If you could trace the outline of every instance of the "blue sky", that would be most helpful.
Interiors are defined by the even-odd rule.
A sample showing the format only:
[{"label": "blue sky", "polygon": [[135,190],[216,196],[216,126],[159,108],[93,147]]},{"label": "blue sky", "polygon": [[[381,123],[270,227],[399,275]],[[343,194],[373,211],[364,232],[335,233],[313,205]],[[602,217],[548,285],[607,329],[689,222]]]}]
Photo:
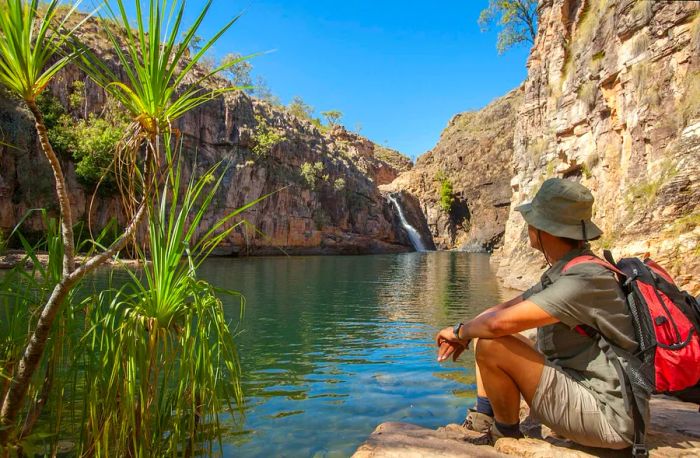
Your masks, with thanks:
[{"label": "blue sky", "polygon": [[[523,46],[499,56],[496,50],[496,30],[482,34],[477,23],[479,12],[487,5],[487,0],[472,0],[428,2],[385,0],[315,0],[284,1],[280,0],[215,0],[200,35],[209,36],[234,15],[243,11],[243,16],[212,50],[217,58],[234,51],[244,54],[275,50],[252,60],[255,75],[263,75],[271,89],[286,104],[297,94],[319,112],[334,109],[344,112],[342,123],[352,130],[361,127],[361,133],[377,143],[394,148],[414,158],[432,148],[449,119],[458,112],[480,108],[518,85],[526,76],[525,64],[529,46]],[[189,0],[186,8],[194,14],[204,2],[199,0]]]}]

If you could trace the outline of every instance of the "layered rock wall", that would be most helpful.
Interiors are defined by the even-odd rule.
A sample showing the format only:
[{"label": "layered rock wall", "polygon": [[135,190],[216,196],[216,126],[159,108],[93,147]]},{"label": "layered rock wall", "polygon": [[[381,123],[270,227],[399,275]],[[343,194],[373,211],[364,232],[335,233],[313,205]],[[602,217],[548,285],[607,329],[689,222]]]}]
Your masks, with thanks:
[{"label": "layered rock wall", "polygon": [[[389,191],[402,190],[416,197],[420,203],[437,246],[442,249],[460,249],[474,251],[487,251],[501,244],[509,211],[511,195],[510,181],[513,174],[511,163],[513,152],[513,127],[522,97],[522,88],[517,88],[478,111],[461,113],[452,118],[435,148],[418,158],[415,165],[411,170],[401,173],[395,181],[381,189]],[[453,204],[449,212],[441,205],[442,183],[445,179],[452,187]]]},{"label": "layered rock wall", "polygon": [[[400,171],[410,169],[411,161],[396,152],[379,146],[339,126],[327,130],[292,115],[282,108],[252,99],[240,92],[234,92],[193,110],[178,121],[176,126],[184,139],[185,181],[194,170],[200,171],[220,161],[227,167],[222,187],[201,228],[205,231],[220,217],[264,195],[271,195],[241,215],[237,222],[245,221],[222,245],[221,254],[344,253],[365,253],[407,251],[411,248],[410,242],[396,221],[395,210],[378,190],[377,186],[392,181]],[[0,145],[0,227],[6,234],[33,208],[48,208],[51,215],[57,213],[52,174],[37,141],[31,116],[20,102],[0,94],[0,139],[13,146]],[[99,231],[114,216],[123,226],[124,218],[115,192],[97,191],[79,183],[76,177],[74,160],[70,156],[61,158],[72,200],[74,218]],[[78,116],[101,112],[105,104],[105,94],[77,68],[70,66],[58,76],[47,90],[67,107],[76,81],[85,83],[85,101]],[[113,67],[109,52],[93,21],[88,21],[82,38]],[[43,231],[43,221],[37,212],[25,219],[24,232]],[[261,132],[274,132],[278,139],[261,153],[259,148]]]},{"label": "layered rock wall", "polygon": [[665,2],[628,0],[542,0],[539,6],[539,28],[537,38],[528,61],[528,76],[524,84],[524,99],[518,112],[514,135],[511,212],[506,226],[505,243],[495,258],[499,274],[511,287],[525,288],[534,281],[543,267],[542,257],[528,247],[525,223],[513,207],[531,198],[545,178],[554,176],[565,177],[581,182],[592,190],[596,198],[594,219],[606,233],[593,248],[611,248],[616,256],[650,254],[671,270],[681,283],[696,294],[700,293],[700,129],[700,1]]}]

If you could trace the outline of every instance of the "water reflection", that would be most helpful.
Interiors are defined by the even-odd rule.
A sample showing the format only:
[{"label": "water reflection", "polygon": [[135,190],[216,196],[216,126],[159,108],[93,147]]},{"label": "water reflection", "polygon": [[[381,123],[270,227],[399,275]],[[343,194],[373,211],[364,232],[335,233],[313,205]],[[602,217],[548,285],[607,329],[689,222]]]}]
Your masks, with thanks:
[{"label": "water reflection", "polygon": [[[347,456],[383,421],[407,421],[432,427],[459,420],[475,390],[470,354],[458,363],[437,364],[431,341],[436,329],[477,313],[501,299],[501,292],[491,272],[487,255],[437,252],[384,256],[233,259],[213,259],[205,264],[201,274],[216,285],[241,291],[247,299],[245,315],[237,340],[241,355],[247,404],[242,433],[229,436],[226,455],[255,456]],[[236,322],[240,310],[238,302],[230,299],[226,304],[228,316]]]}]

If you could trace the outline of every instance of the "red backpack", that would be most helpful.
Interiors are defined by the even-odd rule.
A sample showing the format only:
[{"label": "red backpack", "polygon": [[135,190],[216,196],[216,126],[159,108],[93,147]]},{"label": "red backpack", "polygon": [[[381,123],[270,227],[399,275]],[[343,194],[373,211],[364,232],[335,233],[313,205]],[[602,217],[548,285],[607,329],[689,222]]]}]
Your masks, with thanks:
[{"label": "red backpack", "polygon": [[[625,258],[616,263],[609,251],[605,251],[605,260],[590,255],[578,256],[564,265],[563,272],[578,264],[595,263],[615,273],[626,299],[639,347],[634,354],[626,352],[608,341],[599,331],[584,325],[576,328],[579,333],[594,338],[599,336],[608,343],[614,354],[607,357],[619,356],[629,362],[628,367],[623,375],[634,394],[630,402],[634,416],[636,433],[633,454],[641,456],[647,455],[644,443],[645,426],[635,399],[652,394],[668,394],[689,402],[700,404],[700,305],[697,299],[678,288],[669,273],[651,259]],[[619,373],[624,371],[616,366]]]}]

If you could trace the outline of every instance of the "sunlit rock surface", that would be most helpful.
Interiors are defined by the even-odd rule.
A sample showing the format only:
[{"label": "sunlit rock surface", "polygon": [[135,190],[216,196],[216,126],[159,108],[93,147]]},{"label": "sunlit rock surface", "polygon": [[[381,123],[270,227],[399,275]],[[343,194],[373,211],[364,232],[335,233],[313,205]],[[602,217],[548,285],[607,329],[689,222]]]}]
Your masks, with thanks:
[{"label": "sunlit rock surface", "polygon": [[593,191],[596,198],[594,219],[606,233],[594,248],[610,248],[617,257],[649,253],[676,276],[678,282],[696,294],[700,291],[700,103],[700,1],[664,2],[625,0],[542,0],[539,6],[539,31],[528,61],[528,75],[524,85],[524,99],[518,111],[514,135],[511,211],[506,227],[505,242],[496,259],[499,274],[508,285],[521,289],[531,286],[544,267],[542,257],[529,248],[523,219],[513,208],[532,197],[542,182],[550,176],[569,177],[579,180]]},{"label": "sunlit rock surface", "polygon": [[[511,196],[510,180],[513,174],[511,163],[513,152],[513,128],[518,107],[522,99],[522,89],[519,88],[494,101],[481,110],[458,114],[450,120],[437,145],[430,151],[418,158],[413,168],[400,174],[396,180],[380,189],[391,191],[404,191],[416,197],[419,201],[436,245],[442,249],[462,249],[472,251],[487,251],[501,244],[509,211]],[[454,203],[449,214],[441,206],[441,180],[444,176],[453,185]]]},{"label": "sunlit rock surface", "polygon": [[[521,423],[521,429],[527,429],[528,437],[520,440],[507,438],[499,439],[493,447],[472,445],[465,442],[466,438],[477,437],[482,434],[467,430],[459,425],[453,424],[433,430],[407,423],[390,422],[379,425],[365,443],[361,445],[353,456],[354,458],[433,457],[469,457],[512,456],[533,458],[558,457],[574,458],[593,457],[629,457],[629,451],[618,452],[602,449],[596,449],[578,446],[570,441],[551,435],[550,429],[529,421]],[[700,456],[700,415],[697,410],[697,405],[680,402],[663,397],[651,399],[652,413],[651,426],[647,439],[651,457],[663,458]],[[521,413],[524,421],[528,414],[527,408],[522,408]]]},{"label": "sunlit rock surface", "polygon": [[[270,254],[299,253],[347,254],[409,251],[412,245],[396,221],[395,210],[378,190],[378,185],[390,182],[402,171],[410,169],[411,161],[397,152],[377,145],[366,139],[341,127],[323,128],[293,116],[283,109],[248,97],[241,92],[234,92],[192,111],[176,122],[176,127],[184,140],[186,161],[184,180],[188,179],[194,166],[199,172],[222,160],[227,167],[222,189],[199,229],[205,232],[219,218],[249,202],[271,193],[269,197],[242,214],[237,222],[245,220],[220,247],[218,254]],[[31,116],[21,103],[0,95],[0,140],[14,146],[0,145],[0,228],[7,234],[31,208],[45,207],[55,216],[57,208],[51,172],[37,141]],[[69,157],[61,157],[62,163],[69,186],[75,220],[85,222],[98,232],[113,216],[125,223],[115,191],[97,193],[93,201],[93,190],[80,184],[76,178],[74,161]],[[85,82],[86,97],[80,113],[99,113],[105,105],[105,93],[75,67],[71,66],[61,73],[47,90],[67,106],[75,81]],[[109,42],[102,37],[94,20],[88,20],[82,35],[84,41],[111,64]],[[253,153],[263,123],[283,139],[262,154]],[[40,215],[35,213],[26,220],[23,230],[40,232],[43,227]],[[311,176],[301,173],[305,163],[316,167]],[[122,69],[114,68],[117,74],[125,78]],[[221,79],[212,85],[225,84]]]}]

